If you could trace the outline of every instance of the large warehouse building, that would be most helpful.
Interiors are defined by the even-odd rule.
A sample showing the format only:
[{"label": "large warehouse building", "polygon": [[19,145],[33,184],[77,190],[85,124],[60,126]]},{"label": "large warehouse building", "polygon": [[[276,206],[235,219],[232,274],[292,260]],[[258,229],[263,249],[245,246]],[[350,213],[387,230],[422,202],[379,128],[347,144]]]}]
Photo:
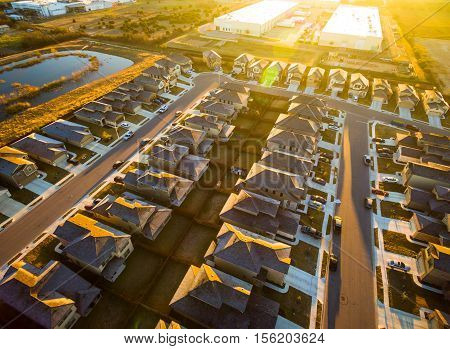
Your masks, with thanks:
[{"label": "large warehouse building", "polygon": [[335,11],[323,29],[319,41],[319,45],[347,48],[371,51],[380,51],[383,38],[378,7],[369,7],[345,5],[340,5]]},{"label": "large warehouse building", "polygon": [[255,36],[260,36],[273,28],[276,23],[291,13],[298,4],[297,2],[282,0],[265,0],[251,5],[221,16],[214,19],[215,30],[239,34]]}]

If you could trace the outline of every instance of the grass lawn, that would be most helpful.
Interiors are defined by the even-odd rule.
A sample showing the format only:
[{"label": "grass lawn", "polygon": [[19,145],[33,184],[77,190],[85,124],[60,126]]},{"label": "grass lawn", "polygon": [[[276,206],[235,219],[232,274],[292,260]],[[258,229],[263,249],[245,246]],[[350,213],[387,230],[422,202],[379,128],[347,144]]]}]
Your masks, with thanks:
[{"label": "grass lawn", "polygon": [[138,306],[128,323],[126,328],[133,329],[154,329],[159,321],[160,317],[157,313],[148,310],[141,306]]},{"label": "grass lawn", "polygon": [[195,265],[200,267],[204,260],[204,255],[211,243],[217,235],[217,229],[213,229],[199,224],[193,224],[178,247],[175,252],[172,258],[177,261],[189,265]]},{"label": "grass lawn", "polygon": [[8,219],[9,219],[9,217],[0,213],[0,224]]},{"label": "grass lawn", "polygon": [[226,145],[228,144],[220,143],[214,145],[211,151],[209,158],[211,162],[228,168],[232,166],[233,162],[235,161],[238,156],[238,150],[232,147]]},{"label": "grass lawn", "polygon": [[86,122],[85,121],[76,119],[72,121],[85,126],[89,127],[93,136],[101,138],[100,143],[104,145],[108,145],[110,144],[126,132],[126,129],[119,127],[116,129],[109,127],[105,127]]},{"label": "grass lawn", "polygon": [[378,167],[378,173],[395,174],[396,172],[400,172],[403,170],[404,166],[399,164],[394,163],[391,159],[378,157],[377,159]]},{"label": "grass lawn", "polygon": [[383,190],[388,191],[402,193],[406,190],[406,187],[398,183],[392,183],[384,182],[380,182],[379,184],[379,188]]},{"label": "grass lawn", "polygon": [[144,120],[147,119],[146,117],[138,114],[127,114],[125,117],[126,121],[137,125],[138,124]]},{"label": "grass lawn", "polygon": [[309,328],[309,321],[311,309],[311,297],[308,295],[290,286],[287,293],[281,293],[277,291],[264,287],[262,291],[263,295],[279,303],[280,307],[279,315],[299,325],[304,328]]},{"label": "grass lawn", "polygon": [[139,298],[148,286],[161,266],[163,261],[163,258],[139,246],[135,246],[135,249],[126,262],[126,267],[125,269],[114,283],[110,284],[110,288],[117,294],[131,302]]},{"label": "grass lawn", "polygon": [[389,285],[389,305],[394,308],[419,316],[419,310],[421,306],[430,309],[439,309],[442,311],[449,313],[450,311],[450,303],[444,301],[443,295],[430,291],[419,286],[414,283],[412,275],[391,269],[387,269],[387,273]]},{"label": "grass lawn", "polygon": [[25,205],[27,205],[31,202],[38,197],[38,195],[31,191],[25,188],[20,189],[12,188],[9,191],[11,195],[11,199],[12,199],[21,203]]},{"label": "grass lawn", "polygon": [[290,256],[292,260],[292,265],[312,275],[316,275],[317,263],[319,249],[305,242],[300,241],[298,245],[292,246],[291,250],[291,254]]},{"label": "grass lawn", "polygon": [[322,326],[322,317],[323,309],[323,305],[318,299],[317,303],[316,320],[315,327],[316,329],[320,329]]},{"label": "grass lawn", "polygon": [[417,253],[424,247],[414,243],[407,240],[406,236],[404,234],[386,230],[383,230],[384,247],[386,251],[410,257],[416,257]]},{"label": "grass lawn", "polygon": [[[318,151],[323,154],[328,154],[334,156],[334,152],[328,149],[322,148],[320,148],[319,146]],[[338,157],[339,157],[339,155],[337,152],[335,156]]]},{"label": "grass lawn", "polygon": [[322,141],[327,142],[333,144],[335,144],[336,138],[336,134],[337,132],[330,129],[326,129],[325,131],[321,131],[322,139]]},{"label": "grass lawn", "polygon": [[327,193],[324,192],[316,189],[314,188],[308,188],[308,189],[307,193],[312,196],[312,195],[319,196],[325,199],[327,199]]},{"label": "grass lawn", "polygon": [[82,164],[86,162],[90,159],[97,154],[97,153],[85,148],[82,148],[66,143],[66,149],[70,152],[72,152],[76,154],[76,160],[78,160]]},{"label": "grass lawn", "polygon": [[98,304],[93,309],[89,316],[85,318],[81,317],[79,321],[75,324],[74,328],[83,329],[116,329],[125,328],[127,324],[127,320],[129,316],[132,305],[109,292],[105,290],[102,290],[102,297]]},{"label": "grass lawn", "polygon": [[182,92],[184,91],[184,89],[180,87],[176,86],[172,86],[174,87],[170,88],[170,94],[177,96],[178,95]]},{"label": "grass lawn", "polygon": [[321,270],[320,277],[323,278],[326,276],[326,273],[328,265],[329,256],[328,252],[324,251],[323,250],[323,254],[321,266]]},{"label": "grass lawn", "polygon": [[381,124],[378,123],[375,127],[375,136],[373,137],[380,137],[378,138],[388,139],[392,137],[395,137],[397,133],[405,134],[409,133],[407,131],[394,127]]},{"label": "grass lawn", "polygon": [[59,241],[58,239],[50,235],[24,256],[23,260],[26,262],[31,264],[39,268],[41,268],[47,264],[51,260],[58,260],[58,254],[54,250],[57,245],[58,245]]},{"label": "grass lawn", "polygon": [[377,288],[377,298],[380,302],[384,304],[384,291],[382,276],[381,268],[380,266],[376,266],[376,270]]},{"label": "grass lawn", "polygon": [[429,119],[423,107],[422,103],[419,102],[416,106],[414,111],[411,112],[411,115],[413,119],[423,121],[427,123],[429,122]]},{"label": "grass lawn", "polygon": [[102,198],[109,194],[116,196],[120,195],[126,190],[125,186],[117,183],[111,183],[113,182],[109,183],[93,197],[94,199],[98,198]]},{"label": "grass lawn", "polygon": [[409,211],[403,209],[399,203],[385,201],[381,201],[380,205],[381,207],[381,215],[388,218],[396,219],[400,220],[409,221],[413,214],[413,212]]},{"label": "grass lawn", "polygon": [[54,166],[35,160],[35,162],[39,169],[40,170],[46,173],[48,175],[43,179],[47,182],[54,184],[58,183],[61,180],[70,174],[70,172],[56,166]]},{"label": "grass lawn", "polygon": [[199,224],[203,224],[210,227],[219,229],[221,225],[220,219],[219,218],[219,214],[223,207],[229,196],[229,195],[221,193],[215,192],[213,194],[204,205],[200,212],[195,219]]},{"label": "grass lawn", "polygon": [[168,263],[158,276],[156,282],[144,298],[143,303],[153,309],[163,314],[168,315],[170,311],[169,304],[178,287],[185,275],[189,267],[184,264],[169,260]]},{"label": "grass lawn", "polygon": [[379,247],[379,241],[378,232],[378,228],[374,228],[373,230],[374,236],[374,244],[378,249]]},{"label": "grass lawn", "polygon": [[327,182],[329,181],[331,172],[331,165],[327,163],[320,161],[319,161],[316,167],[313,168],[314,173],[315,171],[315,176],[323,179]]},{"label": "grass lawn", "polygon": [[332,215],[330,215],[328,216],[327,229],[326,233],[328,236],[331,232],[332,226]]},{"label": "grass lawn", "polygon": [[143,164],[145,163],[137,162],[132,162],[132,163],[121,171],[121,173],[125,174],[135,169],[139,168],[140,170],[144,171],[147,169],[147,165]]},{"label": "grass lawn", "polygon": [[212,191],[207,189],[194,188],[188,195],[180,207],[175,208],[175,211],[180,214],[188,217],[193,218],[200,214],[202,208],[205,202],[208,200],[212,193]]},{"label": "grass lawn", "polygon": [[302,214],[300,219],[300,223],[303,225],[307,225],[311,226],[319,231],[322,231],[322,226],[324,218],[324,212],[309,207],[306,214]]}]

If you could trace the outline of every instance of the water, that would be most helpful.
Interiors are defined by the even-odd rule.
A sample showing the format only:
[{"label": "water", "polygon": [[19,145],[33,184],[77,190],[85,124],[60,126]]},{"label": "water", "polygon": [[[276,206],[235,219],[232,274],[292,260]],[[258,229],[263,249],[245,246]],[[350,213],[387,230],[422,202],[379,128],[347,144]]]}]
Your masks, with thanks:
[{"label": "water", "polygon": [[[88,58],[73,56],[63,56],[65,57],[50,58],[32,66],[23,68],[14,69],[0,74],[0,94],[6,94],[13,90],[11,84],[15,82],[37,86],[56,80],[63,76],[69,77],[72,73],[83,69],[89,63]],[[73,81],[68,81],[61,86],[50,91],[41,92],[38,96],[28,100],[33,106],[40,104],[66,93],[87,83],[107,76],[128,67],[132,65],[132,61],[122,57],[91,51],[70,51],[73,52],[82,52],[91,56],[96,56],[100,64],[98,71],[86,72],[80,79]],[[2,111],[0,105],[0,121],[10,117]],[[25,60],[16,63],[26,62]]]}]

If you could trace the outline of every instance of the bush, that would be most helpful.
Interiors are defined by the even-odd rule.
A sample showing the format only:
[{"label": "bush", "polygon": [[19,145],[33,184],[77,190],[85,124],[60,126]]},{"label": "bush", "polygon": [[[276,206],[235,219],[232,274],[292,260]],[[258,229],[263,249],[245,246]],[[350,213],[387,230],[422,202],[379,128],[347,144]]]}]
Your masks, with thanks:
[{"label": "bush", "polygon": [[10,115],[16,114],[25,110],[31,107],[31,104],[28,102],[17,102],[12,104],[11,104],[6,107],[5,108],[5,112]]}]

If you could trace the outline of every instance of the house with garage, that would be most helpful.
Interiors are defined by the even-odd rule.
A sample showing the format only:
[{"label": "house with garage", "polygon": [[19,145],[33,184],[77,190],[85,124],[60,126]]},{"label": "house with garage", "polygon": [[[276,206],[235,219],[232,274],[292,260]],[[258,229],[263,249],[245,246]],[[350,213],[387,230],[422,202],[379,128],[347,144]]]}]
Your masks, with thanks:
[{"label": "house with garage", "polygon": [[0,184],[16,188],[21,189],[38,177],[38,169],[35,163],[29,159],[27,153],[22,151],[8,146],[0,147]]},{"label": "house with garage", "polygon": [[310,158],[317,150],[317,140],[315,137],[304,135],[274,127],[271,131],[267,139],[266,147],[270,151],[278,151],[292,154],[297,156]]},{"label": "house with garage", "polygon": [[317,89],[320,88],[325,74],[325,70],[323,68],[317,67],[311,67],[307,75],[306,82],[306,87]]},{"label": "house with garage", "polygon": [[300,63],[292,63],[287,67],[286,76],[286,84],[289,84],[294,83],[298,85],[300,85],[305,75],[306,70],[306,66]]},{"label": "house with garage", "polygon": [[[135,114],[137,112],[141,109],[141,105],[138,101],[132,100],[129,94],[122,92],[123,91],[118,89],[103,96],[99,101],[99,102],[111,105],[114,112],[131,114]],[[136,96],[138,96],[145,91],[140,91],[142,92],[137,92]]]},{"label": "house with garage", "polygon": [[226,89],[222,89],[220,90],[214,94],[214,98],[218,101],[225,104],[232,105],[236,110],[240,110],[247,107],[249,95],[248,93],[239,92],[235,90]]},{"label": "house with garage", "polygon": [[261,78],[265,70],[269,65],[270,61],[266,59],[261,59],[255,61],[248,66],[247,74],[247,78],[252,79],[250,80],[260,81]]},{"label": "house with garage", "polygon": [[170,76],[175,76],[177,79],[181,74],[181,66],[177,63],[176,63],[169,59],[165,58],[161,58],[154,62],[156,67],[164,69]]},{"label": "house with garage", "polygon": [[318,139],[320,136],[320,129],[318,123],[314,121],[300,117],[294,114],[288,115],[290,114],[280,114],[275,123],[274,127],[284,130],[291,131],[296,133],[313,137]]},{"label": "house with garage", "polygon": [[61,141],[80,147],[85,147],[94,141],[95,139],[88,127],[72,122],[62,119],[60,119],[42,128],[42,132],[48,136]]},{"label": "house with garage", "polygon": [[191,59],[188,57],[184,55],[177,53],[173,53],[168,55],[167,59],[180,66],[180,69],[182,73],[187,73],[191,72],[193,67],[193,63]]},{"label": "house with garage", "polygon": [[203,113],[212,115],[217,116],[221,120],[230,123],[238,116],[238,112],[233,105],[222,103],[215,100],[207,101],[199,105],[199,110]]},{"label": "house with garage", "polygon": [[329,74],[327,87],[327,91],[330,91],[332,94],[337,95],[340,93],[342,93],[345,87],[348,75],[347,71],[344,70],[339,68],[340,69],[330,69]]},{"label": "house with garage", "polygon": [[410,220],[410,224],[412,232],[411,237],[414,239],[429,243],[437,244],[439,245],[450,246],[450,233],[446,225],[440,220],[418,212],[414,212]]},{"label": "house with garage", "polygon": [[166,132],[160,139],[168,145],[176,144],[185,146],[189,148],[191,154],[202,156],[207,155],[211,149],[214,143],[213,139],[207,138],[207,132],[202,130],[198,130],[193,128],[181,125],[176,125]]},{"label": "house with garage", "polygon": [[255,61],[255,57],[252,55],[247,53],[243,53],[236,58],[235,59],[233,63],[233,70],[232,70],[234,74],[246,74],[247,72],[248,67]]},{"label": "house with garage", "polygon": [[47,164],[55,166],[64,164],[68,158],[68,152],[63,142],[35,133],[33,133],[13,143],[11,147],[19,150],[28,154],[29,157],[35,160],[41,161]]},{"label": "house with garage", "polygon": [[169,92],[170,88],[168,81],[167,81],[163,79],[156,79],[148,76],[142,75],[140,75],[134,79],[134,83],[141,85],[144,89],[144,91],[156,93],[156,94],[165,93]]},{"label": "house with garage", "polygon": [[360,73],[353,73],[350,77],[349,90],[348,95],[349,93],[349,97],[358,98],[365,98],[369,90],[370,85],[369,81],[365,76]]},{"label": "house with garage", "polygon": [[450,173],[448,170],[444,170],[432,165],[419,164],[415,163],[408,163],[403,170],[401,174],[402,178],[403,185],[413,187],[427,191],[433,190],[436,185],[440,186],[447,187],[450,182]]},{"label": "house with garage", "polygon": [[397,103],[396,110],[401,109],[399,108],[407,109],[411,111],[415,110],[415,108],[418,103],[420,99],[418,94],[416,90],[413,86],[406,84],[400,83],[397,87]]},{"label": "house with garage", "polygon": [[391,86],[387,79],[375,78],[373,79],[372,90],[372,101],[377,101],[382,103],[383,104],[388,104],[390,99],[393,95],[393,91]]},{"label": "house with garage", "polygon": [[293,102],[289,104],[289,107],[287,113],[289,115],[294,115],[306,119],[311,120],[319,124],[322,124],[323,117],[327,115],[327,110],[323,107],[317,105]]},{"label": "house with garage", "polygon": [[155,66],[151,66],[143,71],[142,74],[143,75],[157,80],[161,80],[165,81],[168,86],[171,87],[175,86],[177,82],[177,76],[175,75],[170,75],[165,69]]},{"label": "house with garage", "polygon": [[189,127],[195,129],[205,131],[207,132],[207,137],[213,139],[217,142],[227,142],[231,137],[235,128],[235,126],[220,120],[217,116],[206,114],[194,114],[184,119],[184,124]]},{"label": "house with garage", "polygon": [[210,69],[214,71],[220,71],[222,68],[222,58],[216,51],[212,50],[208,50],[203,52],[202,57],[203,55],[203,61],[207,66]]},{"label": "house with garage", "polygon": [[278,83],[285,80],[286,70],[288,66],[288,63],[280,61],[273,61],[265,68],[262,79],[266,84],[272,85],[274,83]]},{"label": "house with garage", "polygon": [[430,243],[428,247],[421,250],[417,256],[416,262],[418,277],[420,281],[440,289],[447,293],[450,291],[450,247],[448,247]]},{"label": "house with garage", "polygon": [[425,90],[422,95],[422,99],[423,105],[425,111],[428,116],[434,116],[439,118],[444,119],[449,109],[449,104],[445,100],[441,92],[434,89],[432,90]]},{"label": "house with garage", "polygon": [[293,173],[305,177],[305,178],[311,175],[311,172],[314,166],[314,164],[309,158],[296,156],[296,155],[285,152],[277,151],[264,151],[261,157],[261,159],[257,162],[268,167],[272,167],[283,171]]}]

